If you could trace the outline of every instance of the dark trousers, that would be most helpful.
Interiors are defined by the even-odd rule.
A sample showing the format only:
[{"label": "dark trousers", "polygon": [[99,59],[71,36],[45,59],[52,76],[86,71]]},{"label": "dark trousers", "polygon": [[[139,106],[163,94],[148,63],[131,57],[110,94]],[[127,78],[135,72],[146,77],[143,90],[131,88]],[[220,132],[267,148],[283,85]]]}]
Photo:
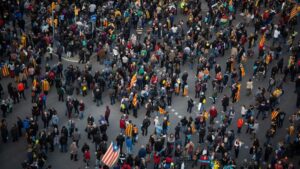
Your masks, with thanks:
[{"label": "dark trousers", "polygon": [[71,157],[71,160],[77,161],[78,159],[77,158],[77,154],[71,154],[70,159]]},{"label": "dark trousers", "polygon": [[147,136],[148,130],[148,128],[146,127],[142,127],[142,134],[143,136]]},{"label": "dark trousers", "polygon": [[59,94],[59,97],[58,101],[60,101],[64,102],[64,95],[63,94]]}]

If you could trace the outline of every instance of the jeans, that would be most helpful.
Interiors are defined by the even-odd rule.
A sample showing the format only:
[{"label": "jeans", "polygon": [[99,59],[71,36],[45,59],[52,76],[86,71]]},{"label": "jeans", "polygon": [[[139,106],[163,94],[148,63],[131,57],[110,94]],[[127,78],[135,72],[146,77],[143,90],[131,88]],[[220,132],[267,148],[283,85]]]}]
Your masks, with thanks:
[{"label": "jeans", "polygon": [[115,103],[115,97],[113,96],[110,97],[111,103],[111,105],[114,105]]},{"label": "jeans", "polygon": [[98,107],[101,103],[101,106],[103,104],[102,99],[96,99],[96,104]]},{"label": "jeans", "polygon": [[84,112],[82,111],[80,111],[79,115],[79,119],[83,119],[84,117]]},{"label": "jeans", "polygon": [[63,144],[59,145],[61,146],[60,151],[63,152],[67,152],[67,145]]},{"label": "jeans", "polygon": [[127,147],[127,154],[132,154],[132,147]]}]

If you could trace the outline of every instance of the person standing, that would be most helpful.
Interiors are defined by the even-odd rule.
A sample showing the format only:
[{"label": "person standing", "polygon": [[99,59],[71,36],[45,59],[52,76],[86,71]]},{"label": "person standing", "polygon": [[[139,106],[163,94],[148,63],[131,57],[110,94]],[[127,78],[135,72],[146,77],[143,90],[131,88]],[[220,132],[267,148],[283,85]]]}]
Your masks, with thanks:
[{"label": "person standing", "polygon": [[168,89],[167,92],[167,105],[170,106],[172,105],[172,93],[173,93],[172,89]]},{"label": "person standing", "polygon": [[77,156],[78,152],[78,148],[76,143],[74,140],[70,146],[70,159],[76,161],[78,161]]},{"label": "person standing", "polygon": [[227,110],[228,105],[229,107],[229,97],[226,95],[224,95],[221,101],[222,102],[223,110],[225,113]]},{"label": "person standing", "polygon": [[5,101],[6,100],[2,100],[1,107],[2,113],[2,117],[5,118],[6,118],[7,110],[8,110],[8,106]]},{"label": "person standing", "polygon": [[3,143],[7,143],[8,139],[8,131],[6,121],[4,118],[1,122],[1,128],[0,126],[1,131],[1,135]]},{"label": "person standing", "polygon": [[58,96],[58,101],[60,101],[64,102],[64,98],[65,90],[63,86],[61,86],[61,87],[57,89],[57,93],[59,97]]},{"label": "person standing", "polygon": [[252,94],[253,86],[253,81],[250,79],[249,79],[246,84],[247,96],[250,96]]},{"label": "person standing", "polygon": [[120,153],[124,152],[123,151],[123,144],[125,140],[125,138],[123,134],[121,132],[117,137],[116,139],[117,145],[120,149]]},{"label": "person standing", "polygon": [[104,116],[108,126],[109,126],[109,122],[110,110],[109,106],[106,106],[105,116],[104,114]]},{"label": "person standing", "polygon": [[73,140],[76,144],[78,146],[79,141],[81,137],[81,135],[79,131],[78,132],[78,128],[75,128],[74,132],[72,134],[72,138]]},{"label": "person standing", "polygon": [[214,123],[214,119],[217,117],[218,113],[216,108],[214,107],[216,106],[212,106],[209,111],[210,115],[210,124],[213,124]]},{"label": "person standing", "polygon": [[86,167],[84,168],[89,168],[89,164],[91,157],[91,155],[89,149],[87,149],[86,151],[85,149],[84,156],[84,160],[86,164]]},{"label": "person standing", "polygon": [[25,93],[25,85],[21,82],[19,82],[17,87],[20,97],[23,97],[24,100],[26,100]]},{"label": "person standing", "polygon": [[23,123],[22,119],[19,117],[17,117],[17,123],[18,129],[19,137],[22,137],[22,133]]},{"label": "person standing", "polygon": [[83,100],[80,100],[79,107],[79,119],[83,119],[84,115],[85,105],[83,102]]},{"label": "person standing", "polygon": [[78,63],[84,63],[85,57],[85,52],[82,50],[80,50],[79,53],[79,59]]},{"label": "person standing", "polygon": [[234,143],[234,146],[235,158],[238,158],[239,152],[241,145],[241,143],[239,139],[237,138]]},{"label": "person standing", "polygon": [[18,141],[18,129],[16,124],[14,124],[10,131],[10,132],[12,139],[13,142]]},{"label": "person standing", "polygon": [[45,129],[48,128],[50,120],[52,120],[50,118],[50,114],[49,113],[45,111],[42,115],[42,119],[44,126]]},{"label": "person standing", "polygon": [[238,119],[237,122],[237,129],[238,127],[237,132],[237,133],[241,133],[242,125],[243,127],[244,121],[242,117]]},{"label": "person standing", "polygon": [[143,136],[147,136],[148,131],[148,127],[149,127],[151,123],[148,117],[146,115],[144,120],[143,121],[141,129],[142,127],[142,134]]},{"label": "person standing", "polygon": [[131,138],[127,136],[125,141],[126,143],[127,150],[127,154],[132,154],[133,145],[132,138]]},{"label": "person standing", "polygon": [[188,105],[187,112],[191,113],[192,111],[193,105],[194,107],[194,102],[192,98],[191,97],[188,101]]},{"label": "person standing", "polygon": [[61,136],[59,140],[60,144],[60,151],[65,153],[66,151],[67,153],[67,137],[68,137],[65,133],[61,133]]}]

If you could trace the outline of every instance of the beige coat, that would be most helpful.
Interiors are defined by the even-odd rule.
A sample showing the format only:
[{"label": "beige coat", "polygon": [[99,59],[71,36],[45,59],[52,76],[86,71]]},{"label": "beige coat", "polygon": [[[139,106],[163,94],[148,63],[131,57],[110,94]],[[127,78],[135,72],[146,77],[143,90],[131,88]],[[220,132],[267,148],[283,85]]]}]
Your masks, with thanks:
[{"label": "beige coat", "polygon": [[236,47],[232,47],[231,52],[231,56],[236,57],[238,52],[237,48]]},{"label": "beige coat", "polygon": [[70,153],[73,154],[77,154],[78,152],[78,148],[75,142],[73,142],[70,146]]}]

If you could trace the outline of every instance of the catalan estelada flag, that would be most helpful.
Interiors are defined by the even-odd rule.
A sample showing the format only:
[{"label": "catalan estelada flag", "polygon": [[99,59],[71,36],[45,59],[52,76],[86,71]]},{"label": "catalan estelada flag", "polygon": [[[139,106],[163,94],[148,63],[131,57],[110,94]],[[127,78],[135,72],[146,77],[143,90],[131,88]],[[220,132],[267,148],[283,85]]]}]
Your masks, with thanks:
[{"label": "catalan estelada flag", "polygon": [[118,159],[120,154],[120,150],[118,146],[116,144],[112,143],[111,143],[109,147],[102,158],[102,162],[106,165],[110,167],[112,167],[114,164]]}]

